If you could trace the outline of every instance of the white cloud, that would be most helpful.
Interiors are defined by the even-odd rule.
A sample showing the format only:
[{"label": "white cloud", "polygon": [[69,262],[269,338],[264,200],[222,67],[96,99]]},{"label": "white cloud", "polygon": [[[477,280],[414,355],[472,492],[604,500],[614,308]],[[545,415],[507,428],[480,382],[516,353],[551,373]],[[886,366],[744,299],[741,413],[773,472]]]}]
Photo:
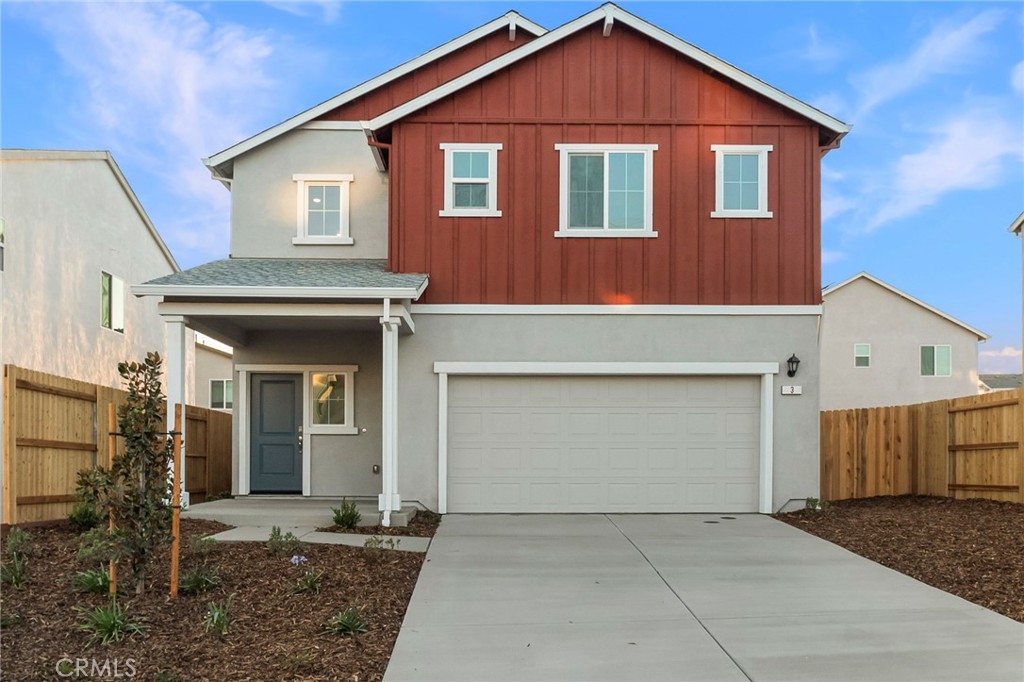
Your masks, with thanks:
[{"label": "white cloud", "polygon": [[834,250],[822,250],[822,265],[828,265],[833,264],[842,260],[846,257],[843,252]]},{"label": "white cloud", "polygon": [[172,195],[184,201],[163,217],[158,206],[147,206],[172,248],[198,249],[209,257],[226,252],[229,194],[209,176],[199,159],[243,139],[259,128],[260,104],[275,84],[269,74],[269,60],[275,49],[270,35],[233,24],[214,25],[195,10],[175,3],[87,3],[63,5],[60,12],[49,13],[41,23],[53,35],[55,49],[85,89],[75,94],[85,101],[77,122],[93,146],[108,146],[119,156],[145,168]]},{"label": "white cloud", "polygon": [[948,193],[959,190],[988,188],[997,185],[1003,178],[1001,171],[1007,157],[1019,157],[1024,146],[1019,127],[1010,124],[1003,118],[988,111],[974,110],[957,115],[931,131],[931,140],[922,150],[898,158],[879,189],[880,196],[870,202],[881,207],[866,222],[864,229],[869,232],[891,221],[907,217],[937,202]]},{"label": "white cloud", "polygon": [[340,0],[279,0],[277,1],[268,1],[266,5],[293,15],[305,18],[319,18],[329,24],[334,23],[340,15],[341,5]]},{"label": "white cloud", "polygon": [[852,78],[854,87],[860,94],[861,99],[857,118],[861,118],[876,107],[924,85],[935,77],[958,72],[978,58],[985,36],[999,26],[1006,16],[1002,10],[987,10],[966,21],[947,20],[936,26],[905,59],[881,64]]},{"label": "white cloud", "polygon": [[1022,349],[1006,346],[1001,349],[985,350],[979,352],[979,373],[1021,373]]},{"label": "white cloud", "polygon": [[1024,60],[1016,64],[1011,71],[1011,85],[1016,92],[1024,94]]},{"label": "white cloud", "polygon": [[818,28],[816,24],[811,24],[807,30],[807,43],[799,55],[804,60],[824,69],[829,69],[844,58],[845,51],[838,42],[831,40],[824,40],[820,37]]},{"label": "white cloud", "polygon": [[855,208],[857,204],[854,200],[848,197],[830,193],[826,193],[822,198],[821,207],[821,221],[824,223],[838,216]]}]

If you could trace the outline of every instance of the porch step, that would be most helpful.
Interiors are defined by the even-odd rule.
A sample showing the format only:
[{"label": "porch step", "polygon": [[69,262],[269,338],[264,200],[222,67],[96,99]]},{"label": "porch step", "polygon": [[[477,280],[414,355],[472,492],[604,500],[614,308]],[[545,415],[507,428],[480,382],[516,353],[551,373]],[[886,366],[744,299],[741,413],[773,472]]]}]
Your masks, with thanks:
[{"label": "porch step", "polygon": [[[187,518],[212,520],[238,527],[309,527],[314,528],[332,526],[334,521],[332,509],[340,504],[340,499],[332,497],[316,497],[304,498],[277,496],[245,496],[195,504],[182,512],[182,518]],[[355,500],[362,517],[359,526],[370,526],[379,524],[380,513],[374,500]],[[391,515],[391,525],[398,527],[406,526],[418,510],[410,505]]]}]

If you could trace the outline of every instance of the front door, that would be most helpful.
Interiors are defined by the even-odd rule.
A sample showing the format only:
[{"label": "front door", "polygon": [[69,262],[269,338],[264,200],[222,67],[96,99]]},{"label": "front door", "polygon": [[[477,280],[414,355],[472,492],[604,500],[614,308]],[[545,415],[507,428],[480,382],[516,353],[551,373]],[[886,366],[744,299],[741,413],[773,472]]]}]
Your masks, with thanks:
[{"label": "front door", "polygon": [[250,433],[250,493],[302,493],[302,374],[253,374],[250,383],[251,418]]}]

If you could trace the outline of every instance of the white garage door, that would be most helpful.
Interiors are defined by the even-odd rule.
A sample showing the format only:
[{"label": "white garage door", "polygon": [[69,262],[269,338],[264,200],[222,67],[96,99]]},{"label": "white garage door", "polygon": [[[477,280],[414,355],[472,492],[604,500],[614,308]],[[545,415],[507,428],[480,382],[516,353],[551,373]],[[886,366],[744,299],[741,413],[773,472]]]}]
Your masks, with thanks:
[{"label": "white garage door", "polygon": [[450,377],[448,415],[448,512],[757,512],[758,504],[759,430],[759,378],[750,377],[568,377],[562,376],[508,377]]}]

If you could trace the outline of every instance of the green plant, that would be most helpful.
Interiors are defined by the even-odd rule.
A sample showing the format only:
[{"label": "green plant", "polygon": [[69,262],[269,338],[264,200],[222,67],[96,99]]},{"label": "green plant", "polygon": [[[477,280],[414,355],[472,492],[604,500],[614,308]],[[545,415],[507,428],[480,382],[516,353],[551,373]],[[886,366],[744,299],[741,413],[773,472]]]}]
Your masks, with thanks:
[{"label": "green plant", "polygon": [[830,502],[814,497],[807,497],[805,503],[805,509],[813,511],[823,512],[828,510],[830,507]]},{"label": "green plant", "polygon": [[80,592],[101,594],[105,594],[109,593],[110,585],[110,580],[107,572],[103,567],[78,572],[73,576],[72,581],[74,588]]},{"label": "green plant", "polygon": [[362,517],[355,502],[349,502],[345,497],[338,508],[332,508],[335,525],[350,530],[356,528],[362,519]]},{"label": "green plant", "polygon": [[[115,560],[126,563],[129,570],[127,576],[134,582],[136,594],[145,591],[147,566],[158,551],[170,543],[170,485],[167,473],[171,459],[171,442],[164,430],[165,402],[161,391],[162,361],[158,353],[147,353],[143,362],[119,363],[118,368],[127,392],[126,401],[118,408],[118,430],[124,444],[123,453],[115,456],[110,469],[97,468],[79,473],[77,494],[112,519],[115,531],[108,534],[107,548]],[[98,527],[91,532],[106,532]]]},{"label": "green plant", "polygon": [[290,554],[294,555],[304,553],[309,546],[301,540],[290,531],[286,533],[282,534],[280,527],[273,526],[268,540],[266,544],[267,548],[276,554]]},{"label": "green plant", "polygon": [[220,578],[215,568],[208,566],[204,564],[196,567],[184,574],[179,581],[179,587],[182,592],[188,594],[197,594],[208,591],[221,583]]},{"label": "green plant", "polygon": [[314,672],[315,666],[315,659],[310,655],[302,652],[290,655],[286,658],[286,667],[292,674],[301,674]]},{"label": "green plant", "polygon": [[296,582],[292,587],[292,592],[297,594],[308,593],[319,594],[321,587],[320,580],[323,574],[323,571],[316,572],[312,570],[307,570]]},{"label": "green plant", "polygon": [[204,618],[203,623],[207,630],[213,630],[222,636],[227,635],[229,624],[229,611],[234,595],[232,593],[223,604],[218,604],[211,601],[208,605],[208,609],[207,614]]},{"label": "green plant", "polygon": [[189,551],[194,555],[202,559],[206,559],[217,548],[217,541],[208,537],[196,536],[192,536],[189,542]]},{"label": "green plant", "polygon": [[18,555],[26,559],[31,552],[30,547],[31,535],[26,531],[18,527],[13,527],[8,534],[5,546],[5,553],[10,559]]},{"label": "green plant", "polygon": [[15,554],[0,566],[0,580],[5,583],[9,584],[13,587],[21,587],[24,583],[27,577],[27,559],[24,555]]},{"label": "green plant", "polygon": [[83,499],[75,503],[68,517],[69,524],[71,525],[72,529],[78,532],[85,532],[90,530],[97,526],[101,520],[101,515],[94,502]]},{"label": "green plant", "polygon": [[400,539],[396,540],[393,538],[384,538],[378,535],[374,535],[366,539],[363,546],[366,548],[375,549],[383,549],[385,548],[394,550],[398,548],[401,541]]},{"label": "green plant", "polygon": [[350,607],[344,611],[330,618],[324,625],[327,630],[335,634],[350,635],[356,635],[367,631],[366,624],[357,609]]},{"label": "green plant", "polygon": [[168,671],[160,671],[155,674],[153,680],[156,682],[183,682],[182,677],[176,673]]},{"label": "green plant", "polygon": [[17,613],[8,609],[2,608],[2,602],[0,602],[0,629],[10,627],[18,624],[22,621],[20,614]]},{"label": "green plant", "polygon": [[77,610],[84,616],[84,621],[79,628],[91,634],[87,644],[98,642],[104,645],[120,641],[126,637],[143,633],[146,626],[140,622],[130,619],[127,607],[122,607],[115,597],[111,597],[110,606],[102,606],[91,608],[77,606]]}]

